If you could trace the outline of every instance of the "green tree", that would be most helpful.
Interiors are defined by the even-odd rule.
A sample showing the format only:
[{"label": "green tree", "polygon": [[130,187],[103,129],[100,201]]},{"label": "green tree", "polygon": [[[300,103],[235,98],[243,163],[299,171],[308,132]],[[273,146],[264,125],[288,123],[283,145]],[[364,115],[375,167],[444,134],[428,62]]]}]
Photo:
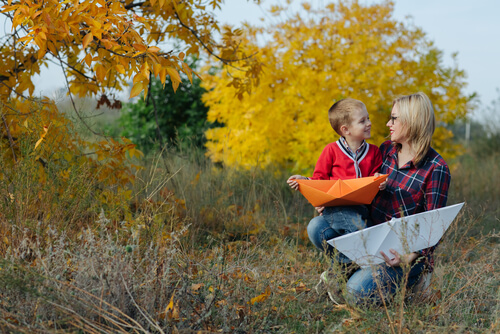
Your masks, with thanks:
[{"label": "green tree", "polygon": [[[207,91],[200,86],[201,81],[198,77],[194,76],[191,83],[187,80],[183,80],[186,84],[181,84],[175,93],[172,89],[168,78],[164,85],[160,80],[152,80],[148,94],[145,99],[143,95],[135,101],[124,105],[119,122],[122,129],[121,135],[130,139],[146,153],[165,144],[178,145],[179,142],[188,142],[197,146],[202,146],[204,142],[204,132],[208,129],[210,124],[206,120],[208,108],[202,103],[201,97]],[[188,66],[195,67],[196,60],[190,60]]]}]

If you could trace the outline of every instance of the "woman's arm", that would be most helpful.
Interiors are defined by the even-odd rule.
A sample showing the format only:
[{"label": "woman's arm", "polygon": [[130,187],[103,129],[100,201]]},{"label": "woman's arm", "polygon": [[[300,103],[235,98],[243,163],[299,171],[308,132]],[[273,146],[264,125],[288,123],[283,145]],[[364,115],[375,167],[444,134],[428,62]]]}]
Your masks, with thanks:
[{"label": "woman's arm", "polygon": [[431,175],[430,180],[427,180],[425,187],[425,191],[426,211],[441,208],[446,206],[447,200],[447,196],[451,178],[450,172],[448,167],[446,164],[436,166]]}]

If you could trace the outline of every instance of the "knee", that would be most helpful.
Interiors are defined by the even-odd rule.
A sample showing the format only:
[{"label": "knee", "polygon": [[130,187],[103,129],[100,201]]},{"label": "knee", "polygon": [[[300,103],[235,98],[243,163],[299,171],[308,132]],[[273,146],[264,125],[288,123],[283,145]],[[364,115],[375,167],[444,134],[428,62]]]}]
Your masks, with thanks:
[{"label": "knee", "polygon": [[323,228],[324,223],[323,220],[324,220],[322,216],[317,216],[310,221],[307,227],[307,232],[310,237],[314,235],[319,235],[324,227]]},{"label": "knee", "polygon": [[365,268],[357,271],[351,277],[347,282],[346,286],[345,295],[347,301],[352,304],[358,304],[365,303],[370,300],[373,300],[375,296],[374,295],[375,283],[370,268]]},{"label": "knee", "polygon": [[330,232],[331,228],[324,218],[321,216],[317,216],[310,221],[307,227],[307,231],[309,238],[314,245],[320,250],[324,250],[324,244],[330,237]]}]

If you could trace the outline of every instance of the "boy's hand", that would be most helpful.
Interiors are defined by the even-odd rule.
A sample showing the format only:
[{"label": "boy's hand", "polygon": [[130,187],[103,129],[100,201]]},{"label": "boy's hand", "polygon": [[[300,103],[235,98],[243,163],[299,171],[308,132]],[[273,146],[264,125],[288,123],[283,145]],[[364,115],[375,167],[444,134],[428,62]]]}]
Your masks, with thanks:
[{"label": "boy's hand", "polygon": [[294,180],[299,179],[307,179],[306,177],[299,175],[291,175],[287,181],[287,182],[290,187],[295,190],[298,190],[299,186],[299,184]]},{"label": "boy's hand", "polygon": [[[385,190],[385,189],[387,185],[387,180],[383,181],[379,186],[379,190],[381,191]],[[376,173],[373,175],[376,177],[383,175],[384,174]]]}]

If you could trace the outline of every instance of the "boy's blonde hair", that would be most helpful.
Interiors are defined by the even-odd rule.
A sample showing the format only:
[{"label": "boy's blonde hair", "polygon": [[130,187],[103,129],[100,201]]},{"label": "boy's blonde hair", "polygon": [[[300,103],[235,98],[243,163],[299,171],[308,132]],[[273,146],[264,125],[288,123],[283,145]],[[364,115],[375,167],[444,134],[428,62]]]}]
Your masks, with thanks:
[{"label": "boy's blonde hair", "polygon": [[345,125],[349,125],[352,121],[352,112],[356,110],[363,109],[367,109],[364,103],[358,100],[350,98],[345,98],[334,103],[328,112],[328,117],[331,125],[337,134],[342,135],[340,131],[341,126]]},{"label": "boy's blonde hair", "polygon": [[[427,153],[431,145],[432,137],[435,130],[435,117],[433,107],[431,102],[427,95],[421,92],[413,94],[399,97],[393,101],[393,108],[396,107],[399,113],[398,118],[403,127],[403,133],[406,137],[408,142],[415,151],[414,164],[418,164],[424,157]],[[398,149],[400,149],[401,145],[397,143]]]}]

